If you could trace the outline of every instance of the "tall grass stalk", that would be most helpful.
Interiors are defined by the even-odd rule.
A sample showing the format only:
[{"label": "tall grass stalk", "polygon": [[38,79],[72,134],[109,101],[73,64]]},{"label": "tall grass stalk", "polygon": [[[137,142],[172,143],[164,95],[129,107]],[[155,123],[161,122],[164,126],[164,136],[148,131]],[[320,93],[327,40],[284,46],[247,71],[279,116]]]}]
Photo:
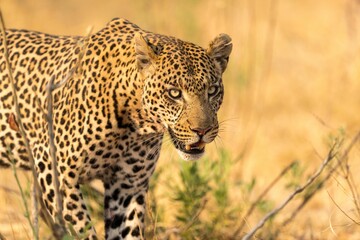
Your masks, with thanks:
[{"label": "tall grass stalk", "polygon": [[11,160],[12,169],[14,177],[16,181],[17,186],[20,192],[21,197],[23,205],[25,209],[24,215],[27,220],[30,227],[33,233],[34,239],[38,240],[39,238],[38,233],[38,229],[35,229],[35,225],[32,223],[28,205],[26,196],[22,186],[19,179],[17,172],[16,164],[10,149],[9,147],[7,150],[7,153]]}]

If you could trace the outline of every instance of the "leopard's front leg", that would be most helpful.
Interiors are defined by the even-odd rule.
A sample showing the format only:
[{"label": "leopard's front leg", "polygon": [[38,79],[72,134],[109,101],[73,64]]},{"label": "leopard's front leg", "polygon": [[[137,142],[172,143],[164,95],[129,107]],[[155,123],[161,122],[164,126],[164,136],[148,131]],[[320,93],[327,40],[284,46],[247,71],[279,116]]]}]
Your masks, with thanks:
[{"label": "leopard's front leg", "polygon": [[147,182],[140,187],[130,187],[118,180],[110,183],[105,183],[104,214],[105,212],[105,229],[106,235],[105,239],[117,240],[124,239],[144,239],[145,200],[147,189]]},{"label": "leopard's front leg", "polygon": [[[61,190],[62,196],[63,212],[62,212],[65,223],[67,229],[72,229],[82,239],[97,239],[95,230],[91,224],[91,220],[84,202],[83,197],[78,185],[74,186],[70,186],[64,185]],[[38,180],[41,186],[42,190],[42,198],[48,211],[52,216],[55,220],[55,216],[58,209],[56,203],[54,186],[50,184],[45,187],[44,180],[50,183],[52,176],[48,174],[44,177],[41,173],[38,176]]]},{"label": "leopard's front leg", "polygon": [[[62,213],[65,224],[68,230],[71,228],[82,239],[97,239],[95,230],[91,224],[90,217],[83,199],[79,184],[77,182],[77,178],[74,179],[75,174],[69,167],[68,170],[63,171],[59,170],[60,191],[60,195],[62,199]],[[51,162],[46,151],[41,151],[42,149],[46,149],[46,145],[39,143],[34,144],[33,153],[35,157],[35,165],[37,173],[37,178],[41,191],[42,198],[46,208],[54,220],[59,209],[57,205],[57,201],[55,192],[54,181]]]},{"label": "leopard's front leg", "polygon": [[80,185],[74,186],[65,186],[64,190],[63,207],[63,216],[68,228],[72,228],[76,233],[80,239],[98,239],[94,228],[91,222],[90,216],[84,201],[83,196],[80,190]]}]

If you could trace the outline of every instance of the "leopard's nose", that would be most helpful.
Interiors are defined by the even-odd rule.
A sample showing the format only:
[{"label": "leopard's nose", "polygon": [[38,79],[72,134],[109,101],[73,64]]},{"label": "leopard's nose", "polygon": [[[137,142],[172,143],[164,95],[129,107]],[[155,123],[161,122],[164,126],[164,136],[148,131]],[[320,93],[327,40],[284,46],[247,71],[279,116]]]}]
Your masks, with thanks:
[{"label": "leopard's nose", "polygon": [[195,132],[199,137],[202,137],[208,132],[212,129],[212,127],[200,128],[191,128],[190,126],[191,131]]}]

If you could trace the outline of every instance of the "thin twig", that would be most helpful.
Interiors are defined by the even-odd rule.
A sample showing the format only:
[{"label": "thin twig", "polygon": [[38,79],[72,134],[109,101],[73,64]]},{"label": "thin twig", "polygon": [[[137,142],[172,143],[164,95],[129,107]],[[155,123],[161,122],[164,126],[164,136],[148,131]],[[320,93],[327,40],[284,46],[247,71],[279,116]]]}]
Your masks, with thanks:
[{"label": "thin twig", "polygon": [[349,173],[348,184],[354,200],[354,204],[358,215],[359,218],[360,216],[360,208],[359,197],[359,193],[356,185],[354,181],[353,175],[350,170],[350,168],[347,169],[349,169]]},{"label": "thin twig", "polygon": [[36,182],[35,184],[36,179],[33,179],[33,181],[31,185],[31,193],[32,215],[32,219],[34,231],[35,238],[38,239],[39,237],[39,222],[38,218],[39,214],[38,205],[38,197],[36,187]]},{"label": "thin twig", "polygon": [[299,187],[284,200],[282,204],[265,215],[254,228],[243,237],[242,240],[249,240],[259,229],[263,227],[266,222],[273,217],[278,213],[297,195],[301,193],[317,179],[320,175],[324,169],[336,155],[336,153],[334,153],[334,148],[336,144],[330,149],[330,150],[326,158],[323,162],[319,169],[312,175],[302,187]]},{"label": "thin twig", "polygon": [[356,219],[354,219],[343,210],[336,202],[327,190],[328,195],[332,201],[340,211],[354,223],[358,225],[360,225],[360,222],[355,220]]},{"label": "thin twig", "polygon": [[243,218],[242,223],[238,229],[234,232],[233,237],[235,239],[243,229],[245,225],[246,221],[246,220],[252,213],[257,205],[265,196],[273,187],[292,167],[297,163],[295,162],[293,162],[290,164],[282,170],[280,174],[268,185],[265,189],[257,198],[252,204],[248,210]]},{"label": "thin twig", "polygon": [[347,158],[342,161],[339,160],[341,170],[343,171],[343,177],[345,180],[347,184],[350,189],[351,193],[354,203],[358,216],[360,216],[359,196],[359,194],[356,185],[355,186],[354,181],[350,167],[348,163],[348,158]]}]

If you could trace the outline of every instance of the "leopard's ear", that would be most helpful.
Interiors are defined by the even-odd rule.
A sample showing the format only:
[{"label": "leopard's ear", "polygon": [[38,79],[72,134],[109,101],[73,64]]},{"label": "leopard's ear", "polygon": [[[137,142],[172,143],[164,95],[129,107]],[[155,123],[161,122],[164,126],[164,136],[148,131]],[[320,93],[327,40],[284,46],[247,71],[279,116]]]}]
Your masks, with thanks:
[{"label": "leopard's ear", "polygon": [[154,74],[155,70],[155,63],[157,56],[154,51],[149,42],[138,32],[136,32],[134,36],[135,51],[137,66],[140,73],[145,77]]},{"label": "leopard's ear", "polygon": [[221,73],[223,73],[225,70],[227,66],[229,60],[229,56],[232,50],[232,39],[226,34],[220,34],[212,41],[211,41],[207,50],[208,55],[214,59],[218,66]]}]

